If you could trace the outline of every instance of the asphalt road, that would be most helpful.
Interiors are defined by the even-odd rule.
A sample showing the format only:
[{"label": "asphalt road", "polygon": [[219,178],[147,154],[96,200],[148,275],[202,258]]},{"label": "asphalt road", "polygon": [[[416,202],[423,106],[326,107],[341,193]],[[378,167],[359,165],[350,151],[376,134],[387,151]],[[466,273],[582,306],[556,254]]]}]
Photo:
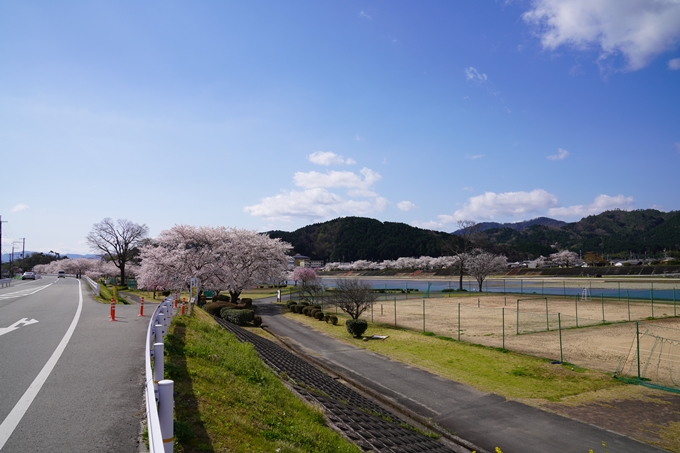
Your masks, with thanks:
[{"label": "asphalt road", "polygon": [[109,306],[95,302],[86,283],[70,277],[60,279],[48,276],[38,280],[13,283],[11,287],[0,289],[0,445],[0,452],[138,452],[140,423],[144,415],[143,396],[144,342],[149,317],[138,317],[138,306],[116,305],[116,323],[109,320]]},{"label": "asphalt road", "polygon": [[481,392],[471,387],[442,378],[426,371],[403,364],[327,336],[280,315],[280,309],[269,301],[257,302],[258,312],[263,318],[263,325],[293,349],[321,364],[322,366],[395,407],[405,408],[407,414],[415,414],[422,419],[430,420],[449,432],[490,452],[499,446],[504,453],[542,453],[548,451],[564,453],[586,453],[590,450],[602,451],[602,441],[606,442],[608,451],[619,453],[658,453],[664,451],[610,431],[550,413],[489,393]]}]

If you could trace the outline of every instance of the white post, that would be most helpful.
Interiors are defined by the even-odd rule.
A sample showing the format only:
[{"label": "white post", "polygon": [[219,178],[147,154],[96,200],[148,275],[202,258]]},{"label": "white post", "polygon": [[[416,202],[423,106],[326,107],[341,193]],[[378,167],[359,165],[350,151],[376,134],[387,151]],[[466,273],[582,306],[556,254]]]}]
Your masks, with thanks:
[{"label": "white post", "polygon": [[156,400],[157,404],[160,399],[159,392],[159,388],[158,383],[164,379],[164,343],[154,343],[154,368],[153,372],[154,388]]},{"label": "white post", "polygon": [[171,380],[161,380],[159,383],[159,406],[158,404],[159,419],[164,448],[165,453],[172,453],[174,445],[174,400],[173,396],[174,388],[174,382]]},{"label": "white post", "polygon": [[156,324],[154,327],[155,331],[155,342],[158,343],[162,343],[164,338],[167,331],[164,326],[160,324]]}]

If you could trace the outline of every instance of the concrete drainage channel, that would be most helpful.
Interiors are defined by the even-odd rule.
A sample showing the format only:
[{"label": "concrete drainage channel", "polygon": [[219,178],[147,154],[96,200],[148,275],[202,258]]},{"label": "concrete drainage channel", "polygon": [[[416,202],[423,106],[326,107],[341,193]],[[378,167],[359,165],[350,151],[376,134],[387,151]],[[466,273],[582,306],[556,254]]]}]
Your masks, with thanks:
[{"label": "concrete drainage channel", "polygon": [[[484,451],[465,441],[433,427],[426,426],[441,436],[440,440],[433,439],[419,432],[409,423],[369,398],[350,388],[301,358],[269,340],[219,318],[214,318],[220,325],[231,332],[242,342],[248,342],[252,344],[264,362],[279,375],[285,373],[287,383],[301,396],[308,401],[320,405],[325,411],[327,418],[334,428],[365,451],[411,453],[426,452],[437,453],[442,452],[469,453],[473,451],[484,453]],[[358,388],[355,383],[350,383]]]}]

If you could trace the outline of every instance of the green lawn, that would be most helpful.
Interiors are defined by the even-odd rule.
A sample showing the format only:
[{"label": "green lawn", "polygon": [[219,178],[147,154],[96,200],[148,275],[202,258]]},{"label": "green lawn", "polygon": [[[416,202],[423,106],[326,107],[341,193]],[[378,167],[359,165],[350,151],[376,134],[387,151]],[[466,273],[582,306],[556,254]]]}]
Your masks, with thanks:
[{"label": "green lawn", "polygon": [[489,347],[457,342],[452,339],[378,324],[369,323],[369,329],[363,336],[388,335],[387,340],[373,340],[365,341],[354,339],[347,332],[344,325],[346,317],[339,316],[340,320],[337,326],[299,314],[287,313],[285,316],[310,326],[336,338],[394,359],[430,371],[443,377],[467,384],[483,391],[496,393],[510,399],[529,400],[559,401],[563,398],[625,385],[605,373],[583,369],[569,364],[551,364],[549,360],[524,355]]},{"label": "green lawn", "polygon": [[284,386],[279,377],[263,364],[250,344],[240,342],[230,333],[220,327],[202,310],[195,310],[193,316],[175,317],[166,340],[166,377],[175,381],[175,428],[176,442],[175,451],[179,453],[209,451],[252,452],[338,452],[359,453],[359,449],[326,426],[321,412],[303,402]]}]

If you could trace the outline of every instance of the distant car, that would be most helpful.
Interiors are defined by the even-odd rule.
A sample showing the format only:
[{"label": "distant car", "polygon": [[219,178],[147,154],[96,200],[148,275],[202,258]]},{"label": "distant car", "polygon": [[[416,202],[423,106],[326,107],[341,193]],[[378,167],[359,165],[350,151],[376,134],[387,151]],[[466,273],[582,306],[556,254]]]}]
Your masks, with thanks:
[{"label": "distant car", "polygon": [[65,278],[66,274],[65,275],[65,271],[58,271],[58,278]]},{"label": "distant car", "polygon": [[25,280],[30,279],[35,280],[36,278],[35,274],[32,272],[24,272],[22,275],[22,280]]}]

